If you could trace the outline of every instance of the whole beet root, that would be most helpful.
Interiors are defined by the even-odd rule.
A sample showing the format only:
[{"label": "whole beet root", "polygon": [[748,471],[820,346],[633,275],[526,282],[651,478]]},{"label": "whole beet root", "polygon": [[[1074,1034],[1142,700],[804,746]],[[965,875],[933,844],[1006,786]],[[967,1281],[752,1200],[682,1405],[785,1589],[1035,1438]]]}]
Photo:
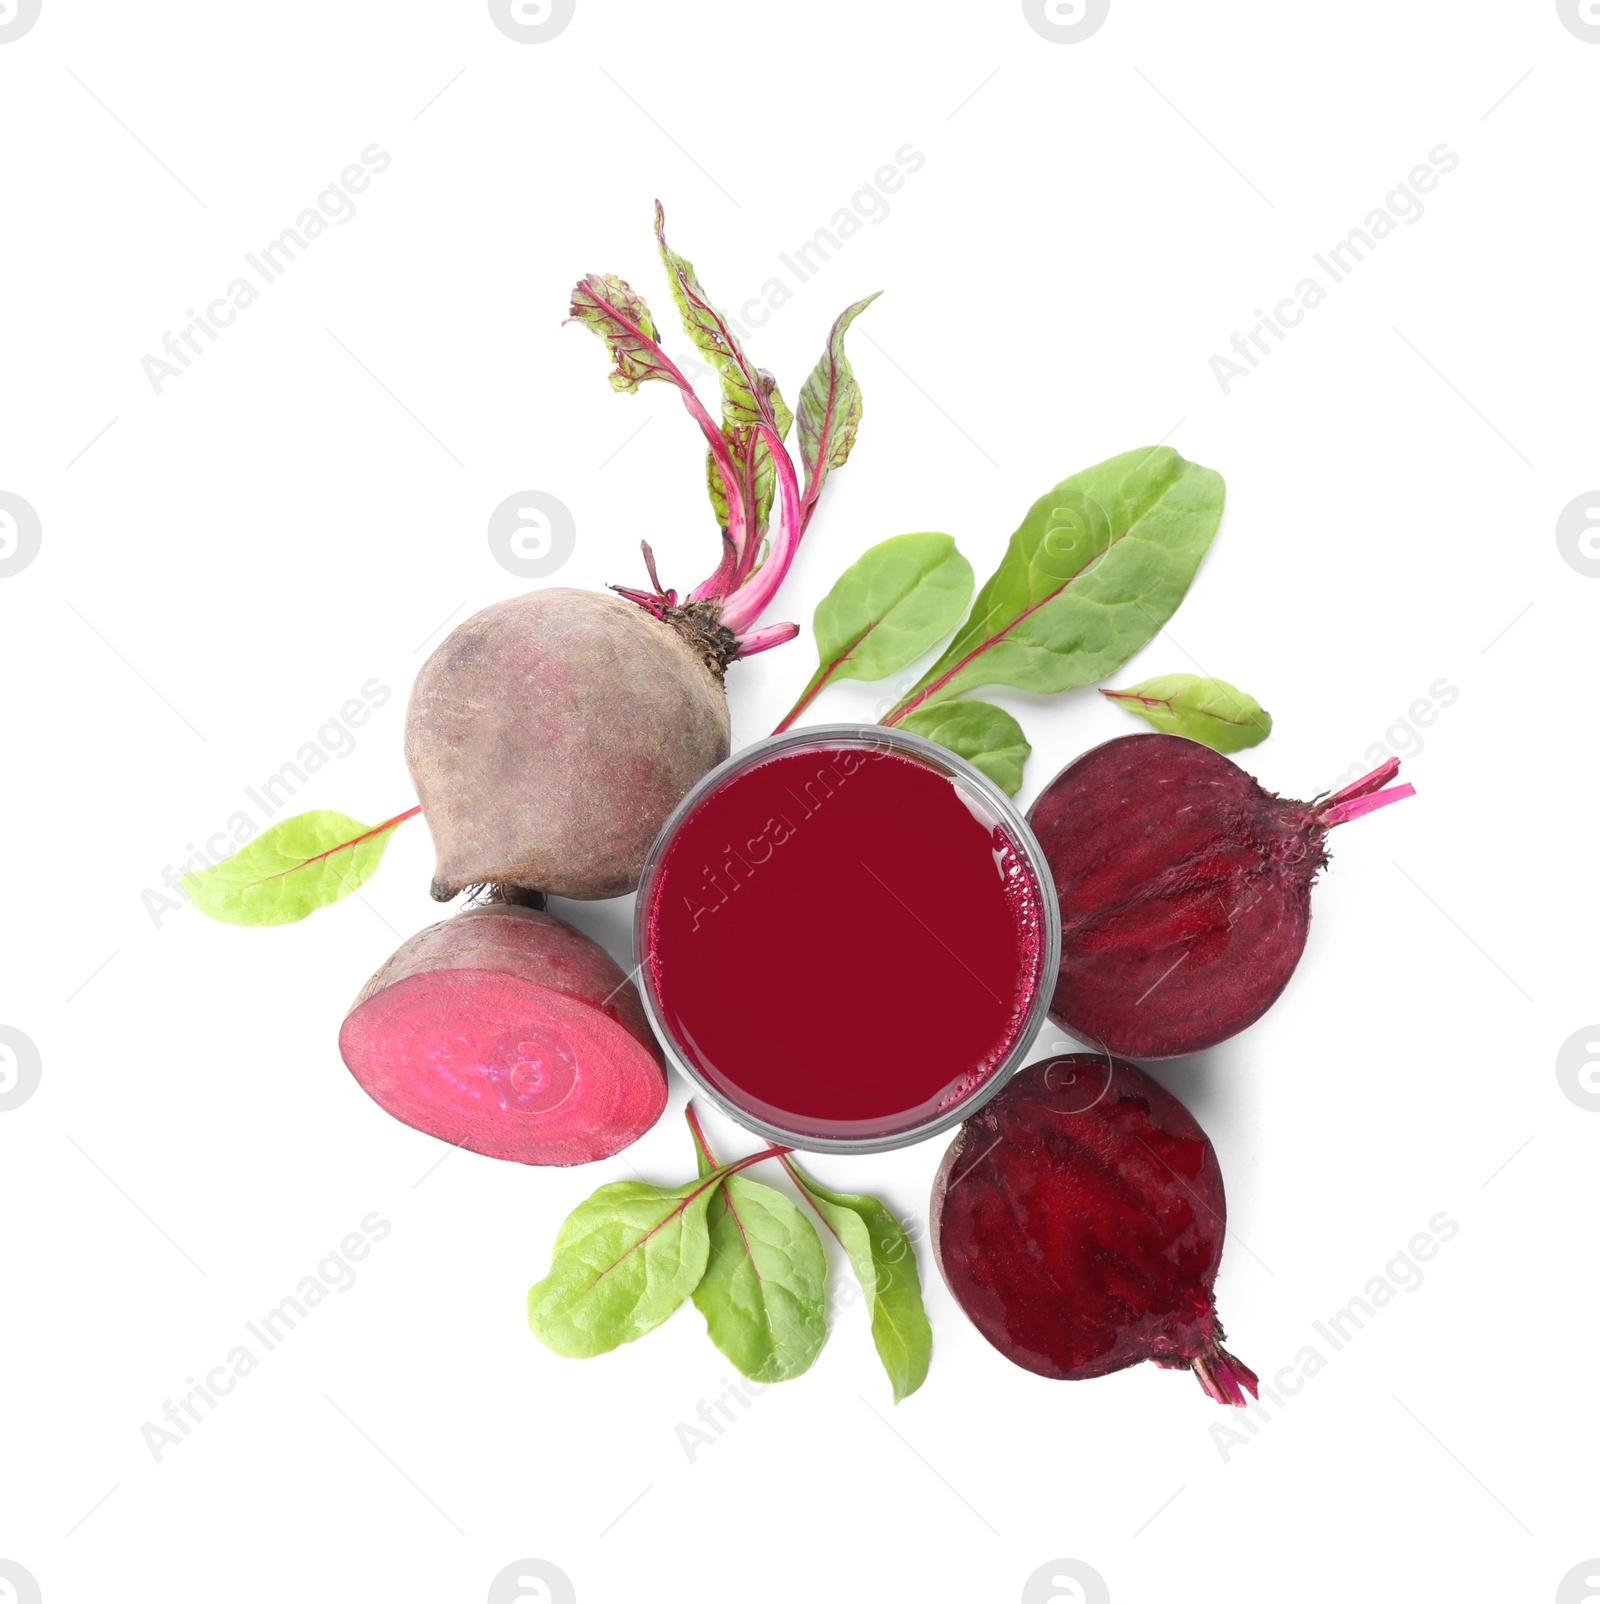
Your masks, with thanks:
[{"label": "whole beet root", "polygon": [[1166,1368],[1190,1368],[1215,1401],[1243,1406],[1258,1384],[1253,1372],[1225,1351],[1212,1293],[1226,1230],[1222,1176],[1211,1143],[1180,1101],[1132,1064],[1088,1055],[1069,1055],[1030,1065],[961,1127],[935,1179],[931,1211],[933,1250],[951,1293],[987,1340],[1015,1364],[1049,1378],[1074,1380],[1102,1376],[1148,1359]]},{"label": "whole beet root", "polygon": [[718,664],[671,624],[619,596],[558,586],[487,607],[452,632],[423,665],[412,691],[406,726],[406,760],[436,848],[433,895],[443,901],[471,885],[496,882],[582,900],[617,896],[635,888],[649,847],[672,808],[697,780],[729,755],[729,717]]},{"label": "whole beet root", "polygon": [[392,1116],[432,1136],[487,1156],[538,1165],[572,1165],[610,1157],[652,1127],[665,1107],[667,1087],[662,1057],[632,983],[601,947],[555,917],[525,905],[473,906],[411,938],[372,976],[349,1011],[340,1033],[340,1054],[362,1088]]},{"label": "whole beet root", "polygon": [[1312,882],[1328,860],[1324,842],[1329,828],[1414,793],[1409,784],[1383,790],[1400,768],[1396,758],[1331,797],[1305,804],[1268,793],[1230,759],[1199,743],[1168,733],[1121,737],[1091,749],[1062,771],[1036,800],[1027,816],[1051,865],[1063,930],[1059,976],[1052,1003],[1051,1018],[1078,1038],[1130,1058],[1161,1059],[1210,1047],[1254,1023],[1276,999],[1295,970],[1307,940]]}]

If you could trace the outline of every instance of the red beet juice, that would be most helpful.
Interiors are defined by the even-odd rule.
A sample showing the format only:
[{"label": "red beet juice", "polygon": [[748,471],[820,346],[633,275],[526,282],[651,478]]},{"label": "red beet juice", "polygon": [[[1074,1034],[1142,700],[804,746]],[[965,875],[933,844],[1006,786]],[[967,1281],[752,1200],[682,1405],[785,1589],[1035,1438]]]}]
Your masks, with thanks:
[{"label": "red beet juice", "polygon": [[829,730],[810,740],[804,731],[738,757],[693,793],[659,842],[641,894],[638,926],[647,995],[674,1052],[706,1087],[757,1122],[794,1136],[887,1144],[954,1111],[982,1090],[1037,1026],[1052,907],[1026,845],[1026,825],[1005,821],[1006,801],[991,785],[898,733]]}]

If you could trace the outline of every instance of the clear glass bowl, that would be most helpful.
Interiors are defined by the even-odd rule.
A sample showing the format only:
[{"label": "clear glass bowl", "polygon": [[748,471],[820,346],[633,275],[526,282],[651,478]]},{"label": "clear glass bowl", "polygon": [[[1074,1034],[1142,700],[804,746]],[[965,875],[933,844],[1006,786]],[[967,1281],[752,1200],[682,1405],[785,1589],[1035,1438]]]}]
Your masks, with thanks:
[{"label": "clear glass bowl", "polygon": [[[663,826],[645,862],[635,910],[634,949],[643,1001],[651,1022],[670,1059],[712,1104],[744,1127],[776,1143],[816,1152],[882,1152],[913,1144],[951,1128],[995,1095],[1026,1059],[1047,1016],[1059,964],[1061,935],[1059,911],[1049,866],[1024,817],[1011,798],[971,764],[930,740],[895,728],[876,725],[836,724],[804,727],[752,744],[709,773],[683,798]],[[833,1135],[789,1128],[741,1105],[727,1090],[709,1080],[677,1042],[657,990],[651,956],[651,915],[660,867],[680,825],[708,794],[734,776],[777,755],[806,748],[861,748],[908,757],[951,781],[980,818],[987,814],[1009,838],[1032,881],[1042,940],[1033,996],[1025,999],[1025,1020],[1004,1058],[966,1095],[929,1116],[873,1134]]]}]

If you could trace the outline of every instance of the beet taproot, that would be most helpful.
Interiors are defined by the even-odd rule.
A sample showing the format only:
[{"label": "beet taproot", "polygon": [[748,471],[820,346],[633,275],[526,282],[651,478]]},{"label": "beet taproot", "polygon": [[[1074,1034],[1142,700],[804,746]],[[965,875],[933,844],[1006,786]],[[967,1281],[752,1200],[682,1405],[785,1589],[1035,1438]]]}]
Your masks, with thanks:
[{"label": "beet taproot", "polygon": [[667,1086],[663,1060],[633,983],[599,945],[548,913],[524,905],[474,905],[409,939],[368,981],[343,1022],[340,1054],[362,1088],[391,1115],[426,1134],[490,1157],[537,1165],[574,1165],[612,1156],[651,1128],[665,1108]]},{"label": "beet taproot", "polygon": [[575,899],[613,898],[636,887],[648,849],[672,808],[695,782],[729,755],[731,726],[720,673],[681,631],[627,599],[558,586],[494,604],[455,629],[424,664],[412,689],[405,736],[407,764],[436,848],[433,895],[443,901],[472,885],[492,882]]},{"label": "beet taproot", "polygon": [[1076,1380],[1103,1376],[1147,1360],[1167,1368],[1191,1368],[1210,1398],[1242,1407],[1257,1388],[1256,1375],[1225,1350],[1212,1294],[1226,1231],[1222,1175],[1211,1142],[1180,1101],[1133,1064],[1089,1055],[1069,1055],[1030,1065],[963,1125],[947,1152],[934,1183],[931,1213],[933,1251],[952,1295],[987,1340],[1016,1365],[1051,1379]]},{"label": "beet taproot", "polygon": [[1329,828],[1414,793],[1410,784],[1384,790],[1400,768],[1396,758],[1332,796],[1302,804],[1266,791],[1233,761],[1197,742],[1170,733],[1123,736],[1093,748],[1064,769],[1035,801],[1027,816],[1052,869],[1062,922],[1061,960],[1050,1016],[1072,1035],[1112,1053],[1145,1059],[1167,1058],[1211,1047],[1251,1025],[1277,999],[1295,970],[1307,940],[1312,882],[1328,860],[1324,842]]}]

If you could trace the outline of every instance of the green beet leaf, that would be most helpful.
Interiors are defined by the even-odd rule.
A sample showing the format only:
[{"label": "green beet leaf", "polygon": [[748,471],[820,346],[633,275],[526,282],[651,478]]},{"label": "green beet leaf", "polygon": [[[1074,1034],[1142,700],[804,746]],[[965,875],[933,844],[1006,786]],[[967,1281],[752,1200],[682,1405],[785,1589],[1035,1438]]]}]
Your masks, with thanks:
[{"label": "green beet leaf", "polygon": [[798,416],[798,435],[807,476],[803,496],[804,516],[810,516],[828,472],[843,465],[851,451],[862,416],[863,404],[860,388],[844,350],[844,335],[853,321],[882,292],[876,292],[844,309],[832,327],[825,351],[802,388]]},{"label": "green beet leaf", "polygon": [[614,391],[634,393],[642,381],[677,382],[663,362],[656,331],[648,306],[624,279],[612,274],[589,274],[572,291],[570,317],[592,331],[606,344],[615,365],[608,379]]},{"label": "green beet leaf", "polygon": [[973,571],[948,534],[929,532],[894,536],[871,548],[843,574],[816,609],[814,624],[820,663],[782,729],[835,677],[872,681],[893,674],[920,656],[956,625],[972,593]]},{"label": "green beet leaf", "polygon": [[1153,677],[1127,690],[1103,690],[1101,694],[1147,721],[1159,731],[1189,737],[1225,754],[1260,744],[1271,733],[1272,720],[1255,699],[1223,680],[1183,673]]},{"label": "green beet leaf", "polygon": [[932,1334],[923,1304],[914,1250],[900,1223],[885,1205],[870,1196],[835,1193],[819,1185],[788,1158],[783,1159],[786,1168],[845,1249],[868,1303],[875,1346],[893,1388],[894,1403],[898,1403],[922,1386],[930,1363]]},{"label": "green beet leaf", "polygon": [[714,1346],[746,1377],[761,1384],[789,1380],[810,1368],[826,1339],[826,1262],[817,1232],[795,1204],[774,1189],[735,1175],[722,1184],[709,1208],[710,1252],[705,1275],[692,1294]]},{"label": "green beet leaf", "polygon": [[673,1190],[638,1181],[605,1184],[569,1215],[557,1234],[550,1273],[528,1292],[528,1321],[535,1335],[556,1353],[569,1358],[593,1357],[644,1335],[664,1322],[692,1293],[706,1271],[710,1244],[707,1210],[716,1182],[700,1177]]},{"label": "green beet leaf", "polygon": [[295,816],[274,825],[234,855],[209,868],[184,874],[179,881],[195,907],[215,920],[241,925],[276,925],[294,922],[360,888],[376,869],[398,824],[420,810],[414,809],[376,826],[367,826],[341,813],[321,809]]},{"label": "green beet leaf", "polygon": [[[736,1174],[719,1185],[707,1211],[711,1246],[705,1274],[692,1295],[714,1345],[745,1377],[763,1384],[789,1380],[810,1368],[826,1339],[826,1260],[816,1230],[800,1209],[776,1190]],[[697,1161],[702,1179],[716,1171],[715,1161],[691,1110],[688,1119],[697,1144]]]},{"label": "green beet leaf", "polygon": [[997,706],[976,699],[927,704],[900,719],[899,727],[937,742],[969,761],[1009,795],[1015,796],[1021,786],[1024,764],[1032,749],[1015,717]]},{"label": "green beet leaf", "polygon": [[814,624],[820,660],[819,675],[871,681],[887,677],[909,664],[955,627],[972,595],[973,570],[948,534],[928,532],[898,535],[873,546],[843,574],[816,609]]},{"label": "green beet leaf", "polygon": [[725,422],[736,424],[773,423],[771,376],[752,368],[728,320],[711,303],[698,280],[693,264],[667,244],[663,209],[658,201],[655,210],[655,230],[661,259],[668,272],[671,291],[687,335],[717,373],[722,389]]},{"label": "green beet leaf", "polygon": [[1003,684],[1038,692],[1056,692],[1102,680],[1148,642],[1178,607],[1219,526],[1224,504],[1224,483],[1217,473],[1187,461],[1168,447],[1131,451],[1069,478],[1035,503],[1014,535],[1000,566],[978,593],[966,622],[938,660],[886,722],[934,700],[947,700],[986,684]]},{"label": "green beet leaf", "polygon": [[[762,422],[786,439],[793,418],[771,374],[752,365],[727,318],[710,301],[691,262],[667,244],[663,209],[658,201],[654,218],[658,248],[686,334],[718,375],[722,396],[722,433],[734,462],[757,539],[766,531],[775,490],[775,470],[769,448],[756,426]],[[720,525],[726,530],[729,518],[726,490],[713,455],[707,454],[707,489]]]}]

